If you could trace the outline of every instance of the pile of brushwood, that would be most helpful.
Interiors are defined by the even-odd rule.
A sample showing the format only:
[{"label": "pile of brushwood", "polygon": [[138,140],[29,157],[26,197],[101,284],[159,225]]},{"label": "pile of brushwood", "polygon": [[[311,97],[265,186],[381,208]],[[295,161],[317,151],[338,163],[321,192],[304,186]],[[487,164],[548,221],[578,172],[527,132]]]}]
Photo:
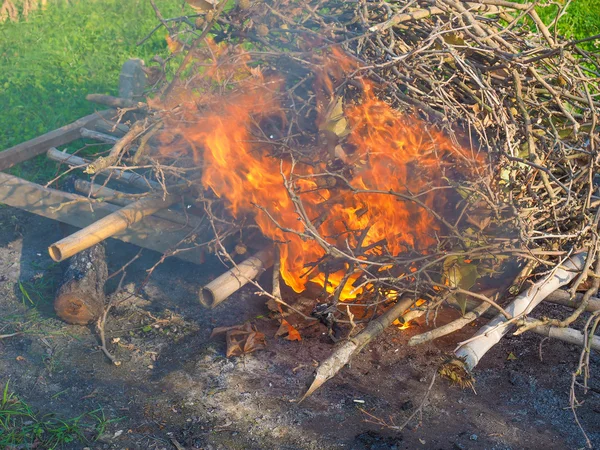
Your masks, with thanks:
[{"label": "pile of brushwood", "polygon": [[[600,316],[596,295],[600,284],[600,189],[598,128],[600,56],[591,52],[596,35],[576,42],[559,36],[556,23],[564,12],[559,6],[553,23],[542,23],[534,4],[499,0],[365,1],[243,0],[228,2],[188,0],[196,14],[166,19],[155,7],[159,21],[152,33],[168,31],[169,59],[157,58],[145,68],[152,86],[147,102],[127,104],[121,111],[138,115],[121,144],[85,168],[91,175],[113,168],[139,171],[167,191],[184,192],[207,216],[213,236],[209,240],[191,237],[185,244],[208,247],[230,265],[259,237],[275,249],[274,290],[259,288],[290,335],[296,336],[302,320],[326,322],[334,339],[344,338],[330,359],[320,365],[311,393],[390,323],[407,323],[421,316],[432,329],[410,340],[413,346],[450,333],[485,315],[492,320],[472,338],[462,343],[440,372],[455,381],[469,385],[471,371],[482,356],[510,330],[519,333],[530,330],[579,344],[586,349],[599,347],[594,335]],[[537,318],[529,313],[544,299],[573,308],[567,316]],[[439,311],[449,305],[461,312],[458,320],[438,325]],[[589,351],[583,351],[577,374],[587,374]],[[305,308],[306,299],[293,293],[308,289],[314,302]]]}]

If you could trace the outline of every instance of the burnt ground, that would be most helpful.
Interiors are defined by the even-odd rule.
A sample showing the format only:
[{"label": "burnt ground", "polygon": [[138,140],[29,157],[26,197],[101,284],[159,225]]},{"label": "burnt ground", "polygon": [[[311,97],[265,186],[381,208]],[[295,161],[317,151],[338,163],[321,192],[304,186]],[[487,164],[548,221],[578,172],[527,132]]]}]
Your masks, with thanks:
[{"label": "burnt ground", "polygon": [[[408,338],[424,329],[418,326],[402,331],[391,329],[303,404],[296,403],[311,378],[315,361],[322,361],[333,347],[320,324],[304,332],[303,342],[291,342],[274,336],[278,324],[268,319],[264,301],[247,288],[214,310],[203,309],[197,300],[198,288],[218,271],[215,267],[190,265],[173,259],[159,267],[141,294],[117,309],[111,317],[107,329],[109,345],[122,365],[111,365],[97,347],[99,341],[91,328],[66,325],[55,318],[51,303],[62,270],[47,257],[47,246],[61,237],[56,223],[5,206],[0,211],[0,334],[22,330],[25,334],[0,340],[0,384],[10,380],[10,389],[41,414],[52,413],[65,418],[100,409],[109,422],[97,440],[68,445],[63,448],[118,449],[175,449],[174,440],[184,449],[572,449],[583,447],[585,443],[568,407],[571,374],[579,357],[578,348],[555,341],[545,341],[539,358],[540,337],[532,334],[506,339],[489,353],[477,369],[476,393],[437,381],[424,408],[421,422],[415,420],[401,432],[373,423],[361,409],[389,423],[401,424],[418,406],[443,355],[453,350],[456,342],[470,336],[478,325],[419,349],[406,347]],[[242,357],[226,358],[223,339],[208,339],[213,327],[239,324],[251,319],[268,338],[268,349]],[[591,390],[579,410],[580,420],[596,447],[600,449],[600,391]],[[131,266],[123,287],[131,292],[159,256],[148,252]],[[108,245],[109,263],[113,271],[137,253],[137,248],[113,240]],[[593,355],[592,388],[599,370],[600,359]],[[560,313],[562,307],[548,306],[545,312]]]}]

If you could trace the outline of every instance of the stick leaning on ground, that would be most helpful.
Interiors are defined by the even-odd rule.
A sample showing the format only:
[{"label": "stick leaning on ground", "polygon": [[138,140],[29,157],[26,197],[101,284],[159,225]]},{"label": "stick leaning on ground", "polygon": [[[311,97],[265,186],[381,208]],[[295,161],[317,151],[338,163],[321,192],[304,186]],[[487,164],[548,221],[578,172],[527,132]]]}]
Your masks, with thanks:
[{"label": "stick leaning on ground", "polygon": [[408,309],[409,309],[414,302],[413,298],[401,298],[398,302],[379,317],[371,321],[365,329],[355,336],[345,341],[335,349],[333,353],[324,361],[320,364],[315,373],[315,378],[307,391],[299,401],[301,402],[313,393],[327,381],[335,376],[351,359],[354,355],[359,353],[371,340],[380,334]]}]

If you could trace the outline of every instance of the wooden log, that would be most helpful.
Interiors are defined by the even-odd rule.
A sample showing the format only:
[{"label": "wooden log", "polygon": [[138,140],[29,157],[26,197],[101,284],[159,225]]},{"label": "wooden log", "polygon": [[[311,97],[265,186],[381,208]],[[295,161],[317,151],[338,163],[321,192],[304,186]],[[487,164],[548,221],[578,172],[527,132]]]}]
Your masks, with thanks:
[{"label": "wooden log", "polygon": [[[118,205],[125,206],[135,201],[127,197],[127,194],[96,184],[84,180],[78,179],[74,183],[75,190],[95,198],[103,198],[107,201]],[[186,215],[168,208],[167,209],[158,211],[152,215],[183,225],[188,225],[196,229],[202,229],[206,225],[211,226],[204,218],[193,215]]]},{"label": "wooden log", "polygon": [[[39,185],[5,173],[0,173],[0,203],[14,207],[48,218],[82,228],[118,210],[117,206],[102,202],[95,202],[92,206],[86,197],[43,187]],[[193,228],[150,216],[112,237],[161,253],[177,247],[179,243],[195,232]],[[198,264],[204,263],[205,258],[204,251],[200,248],[195,248],[176,253],[173,257]]]},{"label": "wooden log", "polygon": [[144,112],[148,110],[148,106],[146,103],[133,100],[129,98],[121,98],[108,95],[98,94],[90,94],[86,96],[86,100],[114,108],[125,108],[134,110]]},{"label": "wooden log", "polygon": [[80,138],[81,136],[81,128],[93,126],[97,122],[114,117],[115,110],[110,109],[91,114],[80,119],[70,124],[44,134],[31,140],[22,143],[0,152],[0,171],[3,171],[17,164],[44,153],[50,148],[66,144]]},{"label": "wooden log", "polygon": [[231,295],[256,277],[273,264],[273,249],[270,248],[259,251],[254,255],[237,265],[206,285],[200,290],[199,297],[200,302],[206,307],[213,308],[225,300]]},{"label": "wooden log", "polygon": [[[531,331],[542,336],[549,337],[560,340],[564,342],[580,346],[582,347],[586,344],[584,334],[578,330],[570,328],[563,328],[546,325],[533,328]],[[589,348],[597,351],[600,350],[600,337],[595,335],[590,337],[589,344]]]},{"label": "wooden log", "polygon": [[64,274],[62,283],[55,298],[54,305],[55,311],[58,317],[70,324],[85,325],[98,319],[102,314],[105,303],[105,295],[104,288],[108,275],[104,243],[99,243],[85,250],[70,258],[68,267]]},{"label": "wooden log", "polygon": [[[135,172],[131,171],[123,171],[119,169],[114,169],[110,172],[99,173],[101,175],[106,177],[112,174],[111,180],[145,190],[153,189],[156,190],[162,190],[160,184],[154,181],[150,180]],[[54,148],[50,148],[47,153],[48,158],[54,161],[71,166],[85,166],[91,162],[86,159],[60,151]]]},{"label": "wooden log", "polygon": [[127,125],[108,120],[98,120],[94,125],[94,129],[99,132],[106,133],[119,137],[121,137],[129,131],[129,127]]},{"label": "wooden log", "polygon": [[121,70],[119,80],[119,97],[121,98],[134,99],[143,98],[144,92],[148,82],[146,73],[144,69],[145,65],[143,60],[136,58],[132,58],[124,63]]},{"label": "wooden log", "polygon": [[81,128],[81,137],[91,139],[97,140],[109,144],[113,144],[117,142],[118,138],[114,136],[85,128]]},{"label": "wooden log", "polygon": [[[549,302],[562,305],[567,306],[576,310],[581,303],[584,294],[577,293],[573,299],[571,299],[571,294],[563,290],[557,290],[549,295],[545,300]],[[589,301],[586,307],[586,312],[594,312],[600,310],[600,298],[592,297]]]},{"label": "wooden log", "polygon": [[60,262],[118,233],[122,232],[137,222],[150,215],[173,204],[177,200],[177,196],[169,196],[165,198],[149,197],[141,199],[128,205],[69,236],[62,239],[50,246],[48,250],[51,257],[54,261]]}]

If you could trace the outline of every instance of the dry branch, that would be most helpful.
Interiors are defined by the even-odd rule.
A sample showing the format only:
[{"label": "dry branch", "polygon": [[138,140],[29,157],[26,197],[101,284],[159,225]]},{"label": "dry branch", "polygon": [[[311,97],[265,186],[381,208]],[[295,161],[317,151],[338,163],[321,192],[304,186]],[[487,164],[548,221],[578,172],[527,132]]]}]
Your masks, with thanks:
[{"label": "dry branch", "polygon": [[85,128],[81,128],[81,137],[91,139],[97,140],[106,143],[111,144],[115,144],[118,140],[118,138],[114,136]]},{"label": "dry branch", "polygon": [[579,273],[583,267],[587,256],[587,252],[581,252],[572,256],[555,268],[546,276],[537,282],[517,297],[506,307],[506,311],[510,313],[514,319],[508,321],[503,315],[499,315],[478,331],[475,336],[468,341],[460,345],[454,353],[456,357],[464,366],[467,372],[471,372],[488,350],[492,348],[510,330],[510,325],[514,323],[516,319],[528,314],[551,293],[571,282]]},{"label": "dry branch", "polygon": [[101,172],[107,168],[116,165],[123,152],[143,132],[145,128],[143,122],[136,122],[122,138],[115,144],[106,158],[100,157],[96,160],[88,165],[84,171],[85,173],[94,174]]},{"label": "dry branch", "polygon": [[576,345],[583,347],[587,345],[592,349],[598,351],[600,350],[600,337],[592,335],[587,343],[584,335],[581,331],[570,328],[561,328],[547,325],[535,327],[530,331],[543,336],[560,340],[564,342]]},{"label": "dry branch", "polygon": [[410,298],[402,298],[378,318],[371,321],[364,330],[354,337],[342,342],[332,353],[327,359],[320,364],[316,371],[314,380],[300,401],[302,401],[313,393],[327,381],[336,375],[344,366],[350,362],[351,358],[358,354],[369,342],[380,334],[405,312],[415,301]]},{"label": "dry branch", "polygon": [[127,108],[128,110],[144,112],[148,110],[148,105],[145,103],[126,98],[121,98],[108,95],[98,94],[88,94],[86,97],[87,100],[96,103],[111,107],[112,108]]},{"label": "dry branch", "polygon": [[[157,182],[150,180],[135,172],[117,169],[113,169],[109,172],[106,171],[99,174],[106,177],[110,176],[112,180],[139,188],[145,190],[153,189],[156,190],[161,190],[161,186]],[[90,164],[90,161],[75,155],[59,151],[59,150],[52,148],[47,151],[47,157],[52,160],[60,163],[82,168]]]}]

